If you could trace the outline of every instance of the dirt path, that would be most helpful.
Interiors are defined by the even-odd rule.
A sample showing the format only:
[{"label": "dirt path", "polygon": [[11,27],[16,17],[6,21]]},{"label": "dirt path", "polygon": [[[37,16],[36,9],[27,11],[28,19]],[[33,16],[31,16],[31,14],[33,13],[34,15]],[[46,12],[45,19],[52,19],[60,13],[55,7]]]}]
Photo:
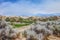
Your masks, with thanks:
[{"label": "dirt path", "polygon": [[56,37],[56,36],[51,35],[47,38],[50,40],[60,40],[60,37]]}]

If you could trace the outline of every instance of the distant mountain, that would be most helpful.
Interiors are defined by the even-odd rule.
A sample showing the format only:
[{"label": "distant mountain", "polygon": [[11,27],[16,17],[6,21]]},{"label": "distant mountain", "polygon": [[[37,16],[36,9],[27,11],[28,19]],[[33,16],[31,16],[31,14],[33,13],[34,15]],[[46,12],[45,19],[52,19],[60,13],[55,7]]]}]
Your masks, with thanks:
[{"label": "distant mountain", "polygon": [[56,13],[46,14],[39,13],[34,16],[60,16],[60,13]]},{"label": "distant mountain", "polygon": [[60,13],[53,13],[47,14],[48,13],[43,14],[45,13],[39,13],[35,14],[31,13],[25,13],[15,14],[11,13],[13,14],[8,14],[6,13],[2,15],[7,16],[60,16]]}]

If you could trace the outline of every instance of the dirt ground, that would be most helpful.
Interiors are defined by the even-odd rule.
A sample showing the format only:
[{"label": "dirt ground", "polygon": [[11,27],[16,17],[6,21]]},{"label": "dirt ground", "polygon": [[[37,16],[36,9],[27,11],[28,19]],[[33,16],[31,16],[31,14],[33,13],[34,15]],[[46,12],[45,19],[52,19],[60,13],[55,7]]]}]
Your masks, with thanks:
[{"label": "dirt ground", "polygon": [[60,37],[56,37],[56,36],[51,35],[47,38],[50,40],[60,40]]}]

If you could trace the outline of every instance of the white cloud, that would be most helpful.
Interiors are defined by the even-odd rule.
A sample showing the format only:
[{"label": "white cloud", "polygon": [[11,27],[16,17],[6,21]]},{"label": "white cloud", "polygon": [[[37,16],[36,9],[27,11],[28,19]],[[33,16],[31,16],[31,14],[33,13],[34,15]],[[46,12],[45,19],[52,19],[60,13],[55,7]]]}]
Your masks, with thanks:
[{"label": "white cloud", "polygon": [[20,2],[22,3],[16,2],[18,3],[5,2],[0,5],[0,15],[21,15],[25,14],[25,15],[29,14],[34,15],[32,14],[45,13],[60,13],[60,1],[56,1],[52,0],[54,1],[50,0],[48,1],[46,1],[46,3],[35,5],[36,4],[32,4],[29,2]]}]

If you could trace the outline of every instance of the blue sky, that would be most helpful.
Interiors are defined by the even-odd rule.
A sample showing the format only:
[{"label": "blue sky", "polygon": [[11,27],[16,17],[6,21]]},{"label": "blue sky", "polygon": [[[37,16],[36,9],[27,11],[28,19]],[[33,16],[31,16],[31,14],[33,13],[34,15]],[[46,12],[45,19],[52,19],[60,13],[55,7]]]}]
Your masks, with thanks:
[{"label": "blue sky", "polygon": [[0,0],[0,15],[13,16],[22,16],[20,15],[25,16],[25,15],[28,16],[33,16],[37,15],[37,17],[39,13],[39,15],[42,14],[46,15],[45,14],[47,15],[50,14],[55,14],[53,15],[60,14],[60,0]]}]

